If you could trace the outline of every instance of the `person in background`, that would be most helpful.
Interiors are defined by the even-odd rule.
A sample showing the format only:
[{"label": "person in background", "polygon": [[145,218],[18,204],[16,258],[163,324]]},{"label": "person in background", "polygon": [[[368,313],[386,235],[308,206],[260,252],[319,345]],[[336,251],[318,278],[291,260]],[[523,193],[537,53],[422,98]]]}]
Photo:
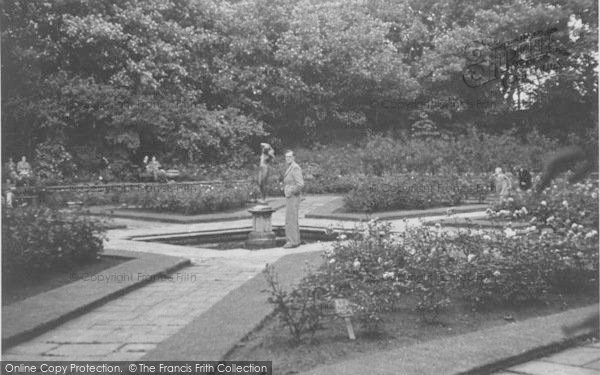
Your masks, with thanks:
[{"label": "person in background", "polygon": [[21,161],[18,162],[16,167],[17,173],[19,177],[31,177],[32,173],[32,169],[31,165],[27,162],[26,157],[27,156],[22,156]]},{"label": "person in background", "polygon": [[498,195],[500,200],[507,199],[510,194],[512,186],[512,181],[507,175],[503,173],[502,168],[496,167],[494,175],[494,180],[495,190]]},{"label": "person in background", "polygon": [[14,183],[17,179],[18,177],[16,169],[16,164],[13,159],[14,158],[10,157],[8,162],[7,162],[5,167],[6,169],[6,175],[4,175],[8,177],[8,183]]},{"label": "person in background", "polygon": [[292,150],[285,152],[285,156],[287,167],[284,177],[284,194],[286,198],[286,217],[285,226],[286,242],[283,248],[293,248],[301,245],[298,217],[299,215],[299,206],[301,199],[301,192],[304,185],[301,167],[294,161],[294,155]]},{"label": "person in background", "polygon": [[14,187],[10,187],[12,188],[7,189],[5,193],[5,202],[7,207],[13,208],[14,206]]},{"label": "person in background", "polygon": [[517,174],[519,183],[519,188],[524,191],[529,190],[532,186],[532,178],[530,172],[526,169],[522,167],[518,167],[514,169],[516,174]]},{"label": "person in background", "polygon": [[17,181],[21,184],[28,184],[32,181],[33,177],[33,171],[31,165],[27,161],[26,156],[22,156],[21,160],[17,164],[16,168],[17,176]]},{"label": "person in background", "polygon": [[146,165],[146,171],[150,174],[151,174],[154,181],[164,180],[166,176],[164,170],[160,169],[161,165],[158,161],[156,157],[157,156],[152,156],[152,158],[150,162]]}]

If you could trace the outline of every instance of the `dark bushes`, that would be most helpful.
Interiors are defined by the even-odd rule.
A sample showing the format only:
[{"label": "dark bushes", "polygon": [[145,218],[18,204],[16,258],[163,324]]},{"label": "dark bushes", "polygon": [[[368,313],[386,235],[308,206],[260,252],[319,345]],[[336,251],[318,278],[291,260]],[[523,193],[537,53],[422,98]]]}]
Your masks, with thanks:
[{"label": "dark bushes", "polygon": [[46,208],[32,208],[25,207],[17,209],[2,209],[2,265],[3,281],[10,282],[26,276],[31,277],[38,277],[50,271],[69,269],[76,265],[95,261],[103,249],[102,234],[103,230],[100,223],[77,213],[66,213]]}]

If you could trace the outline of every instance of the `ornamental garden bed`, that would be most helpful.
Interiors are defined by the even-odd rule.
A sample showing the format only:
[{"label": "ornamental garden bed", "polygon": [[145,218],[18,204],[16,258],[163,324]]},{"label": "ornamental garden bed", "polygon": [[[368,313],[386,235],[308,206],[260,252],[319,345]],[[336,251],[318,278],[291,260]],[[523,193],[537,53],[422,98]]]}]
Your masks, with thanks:
[{"label": "ornamental garden bed", "polygon": [[[320,364],[331,363],[362,353],[405,346],[432,339],[481,329],[531,317],[551,314],[566,309],[598,303],[599,256],[598,249],[598,185],[592,181],[572,185],[560,180],[556,185],[541,194],[525,193],[508,200],[488,213],[497,226],[490,230],[475,228],[449,228],[442,225],[409,227],[401,233],[391,233],[391,224],[372,220],[350,234],[341,234],[330,250],[324,253],[321,265],[313,269],[307,269],[303,278],[291,288],[284,289],[279,285],[276,268],[266,267],[265,274],[268,286],[268,302],[274,306],[273,318],[230,353],[228,359],[265,358],[273,360],[276,373],[296,373]],[[341,299],[350,304],[357,340],[353,341],[348,338],[344,321],[330,317],[330,306]],[[522,231],[514,227],[517,222],[528,223]]]},{"label": "ornamental garden bed", "polygon": [[104,191],[63,191],[48,193],[45,199],[47,205],[51,207],[63,207],[72,201],[77,201],[86,206],[119,205],[125,207],[155,212],[162,212],[189,215],[194,215],[218,212],[222,212],[244,208],[258,196],[258,189],[255,185],[244,182],[234,181],[230,183],[222,183],[217,186],[198,184],[151,184],[146,186],[137,184],[129,189],[113,189],[109,187]]},{"label": "ornamental garden bed", "polygon": [[62,211],[45,208],[24,207],[16,208],[2,208],[2,274],[3,302],[9,303],[53,288],[53,285],[63,285],[68,282],[69,272],[88,267],[90,271],[110,267],[115,261],[101,259],[103,249],[103,235],[106,228],[105,222],[88,218],[79,211]]},{"label": "ornamental garden bed", "polygon": [[[320,365],[334,363],[366,354],[408,346],[427,341],[503,325],[533,317],[546,315],[572,308],[598,303],[597,293],[591,292],[563,296],[555,295],[543,304],[475,311],[467,306],[453,306],[441,315],[436,323],[430,323],[423,321],[420,315],[407,307],[383,315],[384,323],[378,332],[364,332],[352,318],[357,340],[349,340],[344,320],[340,318],[334,318],[317,331],[312,338],[299,343],[291,338],[287,328],[281,326],[275,317],[269,318],[261,328],[251,334],[234,349],[225,359],[230,360],[243,360],[249,358],[259,358],[273,361],[273,373],[282,374],[293,374],[311,369]],[[409,295],[402,298],[410,299]]]}]

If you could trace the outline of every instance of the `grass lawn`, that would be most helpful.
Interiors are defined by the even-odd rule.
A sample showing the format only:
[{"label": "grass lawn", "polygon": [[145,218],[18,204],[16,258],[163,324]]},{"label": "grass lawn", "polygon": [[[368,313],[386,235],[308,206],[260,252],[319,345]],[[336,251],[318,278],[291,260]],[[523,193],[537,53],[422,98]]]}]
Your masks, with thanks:
[{"label": "grass lawn", "polygon": [[310,369],[320,364],[330,364],[364,354],[407,346],[430,340],[461,334],[523,320],[528,318],[556,313],[568,309],[598,303],[597,291],[563,296],[553,295],[547,304],[524,306],[513,308],[497,308],[486,311],[477,311],[465,306],[455,305],[439,316],[437,323],[427,323],[421,320],[419,314],[401,306],[394,311],[384,315],[385,322],[379,333],[367,333],[360,328],[356,322],[353,323],[357,339],[352,342],[348,337],[343,319],[337,318],[325,322],[324,327],[316,333],[312,340],[307,336],[304,343],[297,343],[293,340],[286,327],[281,326],[276,318],[272,317],[257,331],[253,333],[227,356],[226,360],[244,360],[248,358],[273,361],[273,373],[282,374],[292,374]]},{"label": "grass lawn", "polygon": [[74,271],[81,275],[94,275],[106,269],[113,267],[131,259],[121,257],[101,256],[98,261],[71,269],[63,271],[57,271],[38,276],[28,275],[20,280],[9,283],[2,283],[2,305],[6,306],[14,303],[71,283],[78,280],[72,276]]}]

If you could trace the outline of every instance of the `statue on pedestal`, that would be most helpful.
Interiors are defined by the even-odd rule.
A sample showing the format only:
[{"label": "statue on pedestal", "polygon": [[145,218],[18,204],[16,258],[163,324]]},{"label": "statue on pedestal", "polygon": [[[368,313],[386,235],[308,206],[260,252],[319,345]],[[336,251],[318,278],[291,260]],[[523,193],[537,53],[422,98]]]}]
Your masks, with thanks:
[{"label": "statue on pedestal", "polygon": [[267,188],[268,183],[268,179],[270,172],[270,164],[274,158],[274,149],[267,143],[261,143],[261,152],[259,169],[258,176],[258,183],[260,191],[261,198],[258,203],[266,204]]},{"label": "statue on pedestal", "polygon": [[261,197],[258,201],[258,204],[249,210],[253,218],[253,230],[249,233],[245,244],[247,248],[252,249],[267,248],[276,246],[276,236],[272,229],[272,225],[271,218],[272,214],[275,210],[267,204],[266,200],[267,192],[268,179],[270,171],[270,164],[274,158],[274,150],[268,143],[261,143],[261,149],[260,164],[258,174],[258,181]]}]

